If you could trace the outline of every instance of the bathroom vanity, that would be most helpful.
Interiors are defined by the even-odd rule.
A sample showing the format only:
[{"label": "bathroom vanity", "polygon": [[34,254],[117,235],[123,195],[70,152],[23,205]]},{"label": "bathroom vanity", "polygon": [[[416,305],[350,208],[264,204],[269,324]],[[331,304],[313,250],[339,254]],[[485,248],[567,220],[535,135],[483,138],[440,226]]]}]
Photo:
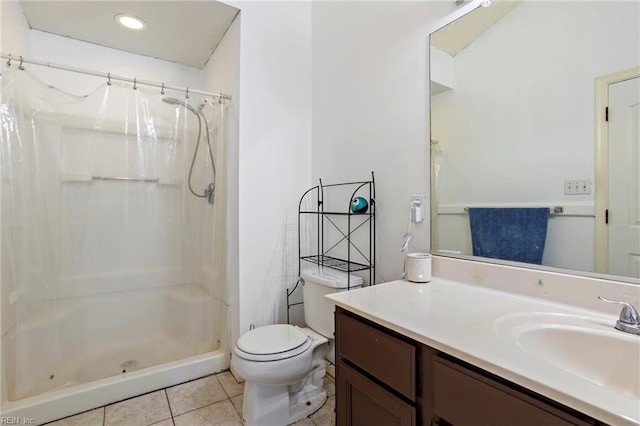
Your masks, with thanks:
[{"label": "bathroom vanity", "polygon": [[[616,310],[605,304],[602,310],[550,300],[557,288],[566,287],[559,274],[554,283],[553,274],[537,272],[548,285],[540,291],[541,298],[435,277],[428,285],[397,281],[328,296],[336,305],[336,412],[338,425],[584,425],[640,425],[640,337],[615,330]],[[469,270],[478,275],[481,267],[487,284],[498,266],[473,266],[474,262],[467,262]],[[585,294],[591,300],[591,292],[612,293],[612,287],[581,283]]]},{"label": "bathroom vanity", "polygon": [[338,307],[336,314],[337,370],[336,381],[337,425],[379,424],[404,426],[417,425],[532,425],[598,425],[603,423],[447,354],[422,344]]},{"label": "bathroom vanity", "polygon": [[[338,425],[590,425],[640,426],[640,336],[615,330],[621,307],[600,302],[599,296],[640,307],[640,275],[637,234],[628,229],[627,213],[637,217],[637,185],[625,168],[638,169],[630,160],[637,138],[626,142],[629,132],[614,133],[608,109],[622,111],[609,93],[632,92],[618,83],[639,78],[638,2],[501,2],[477,0],[456,2],[458,9],[433,26],[429,39],[431,170],[431,249],[433,256],[433,279],[428,285],[397,281],[328,296],[336,305],[336,404]],[[473,245],[469,211],[476,208],[549,208],[542,266],[484,253]],[[574,193],[570,176],[579,176],[581,190]],[[616,160],[611,153],[616,146],[629,148]],[[511,252],[513,240],[494,231]],[[615,21],[615,31],[601,24]]]}]

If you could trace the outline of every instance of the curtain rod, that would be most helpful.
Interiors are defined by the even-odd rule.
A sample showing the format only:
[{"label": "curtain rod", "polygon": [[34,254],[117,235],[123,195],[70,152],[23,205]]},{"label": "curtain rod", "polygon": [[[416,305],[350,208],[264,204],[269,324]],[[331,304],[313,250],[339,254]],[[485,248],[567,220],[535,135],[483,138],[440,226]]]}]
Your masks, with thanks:
[{"label": "curtain rod", "polygon": [[140,80],[133,78],[107,73],[100,72],[42,61],[4,53],[0,53],[0,57],[7,60],[7,65],[11,66],[13,62],[19,63],[18,67],[23,70],[23,63],[25,63],[57,69],[67,71],[89,75],[104,78],[110,80],[114,80],[132,83],[135,85],[139,84],[154,87],[161,88],[162,92],[166,89],[185,92],[187,98],[190,93],[214,97],[221,99],[232,100],[232,96],[221,93],[215,93],[197,90],[193,90],[187,87],[168,86],[163,83],[158,83],[150,81]]}]

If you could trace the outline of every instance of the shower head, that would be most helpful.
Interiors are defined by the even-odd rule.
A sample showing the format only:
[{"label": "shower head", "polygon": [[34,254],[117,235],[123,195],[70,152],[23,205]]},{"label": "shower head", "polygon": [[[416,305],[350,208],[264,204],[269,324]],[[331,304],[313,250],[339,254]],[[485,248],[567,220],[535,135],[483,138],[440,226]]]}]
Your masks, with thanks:
[{"label": "shower head", "polygon": [[206,130],[205,132],[209,155],[211,162],[213,177],[213,181],[215,182],[216,171],[211,142],[211,135],[206,117],[202,112],[202,110],[208,101],[205,99],[203,103],[198,106],[197,109],[187,104],[187,102],[175,98],[163,97],[162,101],[170,105],[179,106],[184,106],[198,118],[198,134],[196,140],[193,157],[192,158],[187,181],[189,190],[194,196],[207,199],[210,204],[214,204],[215,185],[213,182],[208,185],[202,194],[195,192],[192,187],[192,174],[198,153],[198,149],[201,138],[203,122]]},{"label": "shower head", "polygon": [[166,98],[162,98],[162,101],[168,104],[172,105],[183,106],[190,110],[193,113],[197,115],[199,114],[204,106],[204,104],[199,105],[197,109],[186,103],[186,101],[184,102],[174,98],[164,97]]}]

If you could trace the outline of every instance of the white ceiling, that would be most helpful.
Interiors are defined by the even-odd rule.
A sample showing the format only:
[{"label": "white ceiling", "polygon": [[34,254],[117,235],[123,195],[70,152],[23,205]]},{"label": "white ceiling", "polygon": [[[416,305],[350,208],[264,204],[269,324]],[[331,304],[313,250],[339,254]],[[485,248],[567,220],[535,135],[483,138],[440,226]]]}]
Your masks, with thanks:
[{"label": "white ceiling", "polygon": [[[21,0],[20,4],[31,29],[52,33],[112,48],[199,68],[204,66],[238,13],[238,9],[216,1],[79,1],[41,1]],[[114,21],[114,16],[121,13],[130,14],[145,20],[147,27],[144,31],[136,31],[126,29]]]},{"label": "white ceiling", "polygon": [[430,44],[454,56],[469,45],[489,28],[516,7],[524,0],[494,0],[489,7],[480,7],[462,17],[439,30],[435,33],[431,35]]}]

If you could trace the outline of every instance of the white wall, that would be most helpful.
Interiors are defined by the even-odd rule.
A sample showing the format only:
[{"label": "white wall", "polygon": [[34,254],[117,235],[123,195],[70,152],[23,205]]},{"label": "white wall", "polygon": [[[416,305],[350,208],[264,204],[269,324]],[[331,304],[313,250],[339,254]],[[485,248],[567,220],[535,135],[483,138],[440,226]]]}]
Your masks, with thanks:
[{"label": "white wall", "polygon": [[[455,89],[432,97],[433,133],[442,151],[442,171],[439,183],[439,204],[448,206],[527,204],[564,206],[566,211],[593,212],[594,191],[591,195],[565,195],[563,182],[569,179],[594,179],[594,78],[636,65],[640,62],[640,40],[637,33],[640,19],[640,5],[635,2],[591,2],[540,2],[529,1],[521,4],[455,57]],[[589,217],[553,216],[550,220],[543,264],[587,271],[594,269],[594,220]],[[440,248],[471,251],[467,215],[440,216]]]},{"label": "white wall", "polygon": [[[168,85],[183,87],[202,88],[204,83],[202,70],[195,68],[105,47],[40,31],[32,30],[30,34],[31,44],[30,56],[36,59],[81,68],[147,80],[166,83]],[[57,86],[73,93],[83,93],[94,88],[101,79],[36,66],[28,67],[35,74]]]},{"label": "white wall", "polygon": [[203,69],[204,77],[204,86],[206,90],[231,95],[232,100],[227,103],[226,110],[226,138],[224,144],[226,163],[224,173],[224,183],[219,181],[218,200],[226,199],[226,237],[224,241],[216,240],[216,263],[220,260],[221,255],[226,265],[226,292],[224,301],[230,314],[227,318],[231,327],[232,346],[239,334],[239,323],[240,313],[238,301],[239,293],[238,268],[238,200],[239,196],[238,187],[239,120],[240,94],[240,78],[241,18],[239,13]]},{"label": "white wall", "polygon": [[[313,130],[312,173],[314,185],[320,177],[327,183],[369,179],[371,171],[375,171],[378,231],[377,282],[399,279],[402,271],[401,239],[407,230],[411,194],[429,194],[429,161],[427,87],[427,37],[430,25],[456,8],[452,2],[313,2]],[[413,227],[410,249],[417,252],[430,249],[428,207],[425,221]]]},{"label": "white wall", "polygon": [[0,16],[2,24],[0,30],[0,52],[18,56],[26,56],[26,52],[29,52],[29,27],[27,22],[17,0],[4,0],[0,2]]},{"label": "white wall", "polygon": [[454,87],[454,58],[446,52],[442,51],[431,44],[430,49],[430,84],[431,90],[430,94],[433,95],[450,89]]},{"label": "white wall", "polygon": [[240,119],[238,157],[238,242],[239,333],[247,331],[251,323],[258,326],[283,320],[285,287],[290,285],[284,260],[287,256],[287,225],[296,223],[297,200],[310,184],[311,126],[311,4],[307,2],[230,2],[241,11],[240,39],[241,43],[239,113]]},{"label": "white wall", "polygon": [[[426,88],[426,37],[428,25],[455,8],[451,3],[397,3],[243,2],[228,2],[241,10],[240,21],[235,22],[225,39],[235,39],[240,26],[240,85],[238,98],[234,94],[233,108],[239,108],[238,237],[238,320],[239,328],[234,334],[245,332],[251,324],[260,325],[284,320],[284,288],[292,286],[297,267],[291,260],[297,248],[291,230],[295,228],[297,205],[300,196],[321,177],[326,182],[368,179],[372,170],[376,171],[379,229],[379,280],[398,278],[403,265],[399,250],[406,229],[410,196],[415,193],[428,193],[428,162]],[[412,249],[423,250],[429,246],[428,221],[416,227]],[[224,74],[229,71],[218,60],[226,55],[222,44],[205,70]]]}]

